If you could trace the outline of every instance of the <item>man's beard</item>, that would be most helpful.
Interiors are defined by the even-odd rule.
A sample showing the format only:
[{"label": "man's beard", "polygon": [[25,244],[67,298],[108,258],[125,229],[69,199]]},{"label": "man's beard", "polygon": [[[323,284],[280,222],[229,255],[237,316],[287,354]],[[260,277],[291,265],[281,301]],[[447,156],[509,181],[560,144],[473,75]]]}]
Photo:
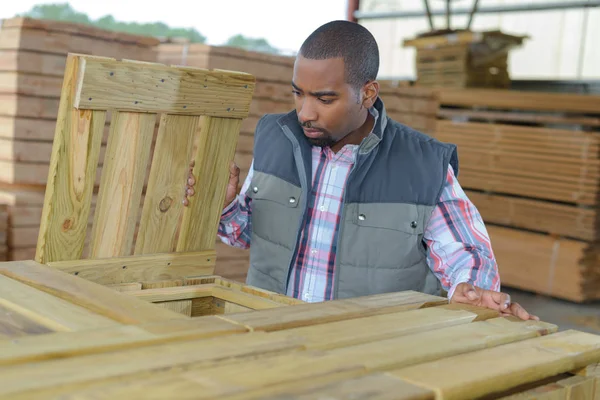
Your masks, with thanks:
[{"label": "man's beard", "polygon": [[312,129],[320,131],[324,135],[319,138],[312,138],[305,136],[308,141],[312,146],[323,147],[331,147],[337,142],[331,135],[328,131],[318,128],[313,128],[310,122],[308,122],[303,124],[299,122],[302,127],[308,129]]}]

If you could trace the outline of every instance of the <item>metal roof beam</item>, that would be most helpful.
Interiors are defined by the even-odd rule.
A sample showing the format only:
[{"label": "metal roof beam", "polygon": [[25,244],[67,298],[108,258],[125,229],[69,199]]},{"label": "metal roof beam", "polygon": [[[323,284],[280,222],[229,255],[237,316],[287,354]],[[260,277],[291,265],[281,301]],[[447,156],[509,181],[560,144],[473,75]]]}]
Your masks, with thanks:
[{"label": "metal roof beam", "polygon": [[[583,1],[561,2],[536,4],[500,6],[479,7],[476,14],[483,14],[509,12],[520,12],[567,9],[595,7],[600,7],[600,0],[592,0],[588,1]],[[375,12],[365,12],[357,10],[354,14],[355,18],[363,20],[368,19],[390,19],[411,18],[428,17],[427,12],[421,11],[397,11]],[[452,15],[470,15],[472,9],[463,8],[452,10]],[[446,10],[431,10],[431,16],[446,16]]]}]

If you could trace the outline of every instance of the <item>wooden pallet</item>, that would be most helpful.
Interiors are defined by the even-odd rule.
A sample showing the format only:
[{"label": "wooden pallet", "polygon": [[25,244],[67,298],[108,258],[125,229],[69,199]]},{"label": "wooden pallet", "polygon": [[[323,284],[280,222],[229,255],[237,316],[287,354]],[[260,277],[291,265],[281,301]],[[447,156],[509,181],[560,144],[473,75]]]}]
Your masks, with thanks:
[{"label": "wooden pallet", "polygon": [[483,87],[492,88],[508,88],[510,84],[508,62],[509,50],[522,44],[524,37],[503,34],[498,31],[481,32],[461,31],[434,35],[430,33],[404,41],[404,47],[416,47],[415,67],[417,78],[416,85],[424,87],[467,88]]},{"label": "wooden pallet", "polygon": [[600,258],[597,253],[600,237],[598,203],[600,195],[600,97],[587,95],[526,92],[481,89],[463,90],[439,90],[440,106],[436,137],[440,140],[457,144],[461,162],[460,183],[480,211],[488,227],[499,266],[503,284],[579,302],[600,299]]},{"label": "wooden pallet", "polygon": [[[74,398],[149,399],[168,398],[275,399],[346,398],[393,399],[447,399],[504,398],[539,399],[542,394],[559,399],[600,399],[600,336],[577,331],[561,331],[553,324],[497,316],[492,310],[447,304],[446,299],[409,291],[318,303],[302,303],[276,294],[202,275],[184,285],[158,289],[121,285],[109,288],[31,261],[0,263],[0,381],[0,399]],[[184,309],[164,305],[187,297],[204,298],[205,292],[230,304],[212,307],[196,305],[197,316],[185,315]]]}]

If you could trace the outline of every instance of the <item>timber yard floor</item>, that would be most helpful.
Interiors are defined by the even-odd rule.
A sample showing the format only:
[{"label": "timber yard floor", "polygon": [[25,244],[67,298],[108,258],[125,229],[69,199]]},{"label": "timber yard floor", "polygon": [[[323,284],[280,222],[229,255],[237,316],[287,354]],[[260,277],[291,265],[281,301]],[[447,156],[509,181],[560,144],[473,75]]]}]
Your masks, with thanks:
[{"label": "timber yard floor", "polygon": [[600,334],[600,301],[597,301],[585,304],[580,304],[540,295],[511,288],[503,287],[501,290],[511,295],[512,302],[518,302],[529,312],[540,317],[541,320],[558,325],[560,331],[570,329],[574,329],[596,334]]}]

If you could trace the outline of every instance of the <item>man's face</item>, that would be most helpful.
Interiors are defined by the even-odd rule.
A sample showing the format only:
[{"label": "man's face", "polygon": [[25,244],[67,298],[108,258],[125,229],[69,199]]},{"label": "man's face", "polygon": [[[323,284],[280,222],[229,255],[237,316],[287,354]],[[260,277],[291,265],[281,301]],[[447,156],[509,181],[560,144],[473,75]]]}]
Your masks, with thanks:
[{"label": "man's face", "polygon": [[322,60],[314,60],[305,58],[299,55],[295,63],[292,83],[297,115],[305,135],[313,145],[322,146],[330,146],[351,132],[359,128],[364,120],[364,115],[361,111],[359,92],[351,88],[345,81],[344,62],[342,58],[334,58]]}]

